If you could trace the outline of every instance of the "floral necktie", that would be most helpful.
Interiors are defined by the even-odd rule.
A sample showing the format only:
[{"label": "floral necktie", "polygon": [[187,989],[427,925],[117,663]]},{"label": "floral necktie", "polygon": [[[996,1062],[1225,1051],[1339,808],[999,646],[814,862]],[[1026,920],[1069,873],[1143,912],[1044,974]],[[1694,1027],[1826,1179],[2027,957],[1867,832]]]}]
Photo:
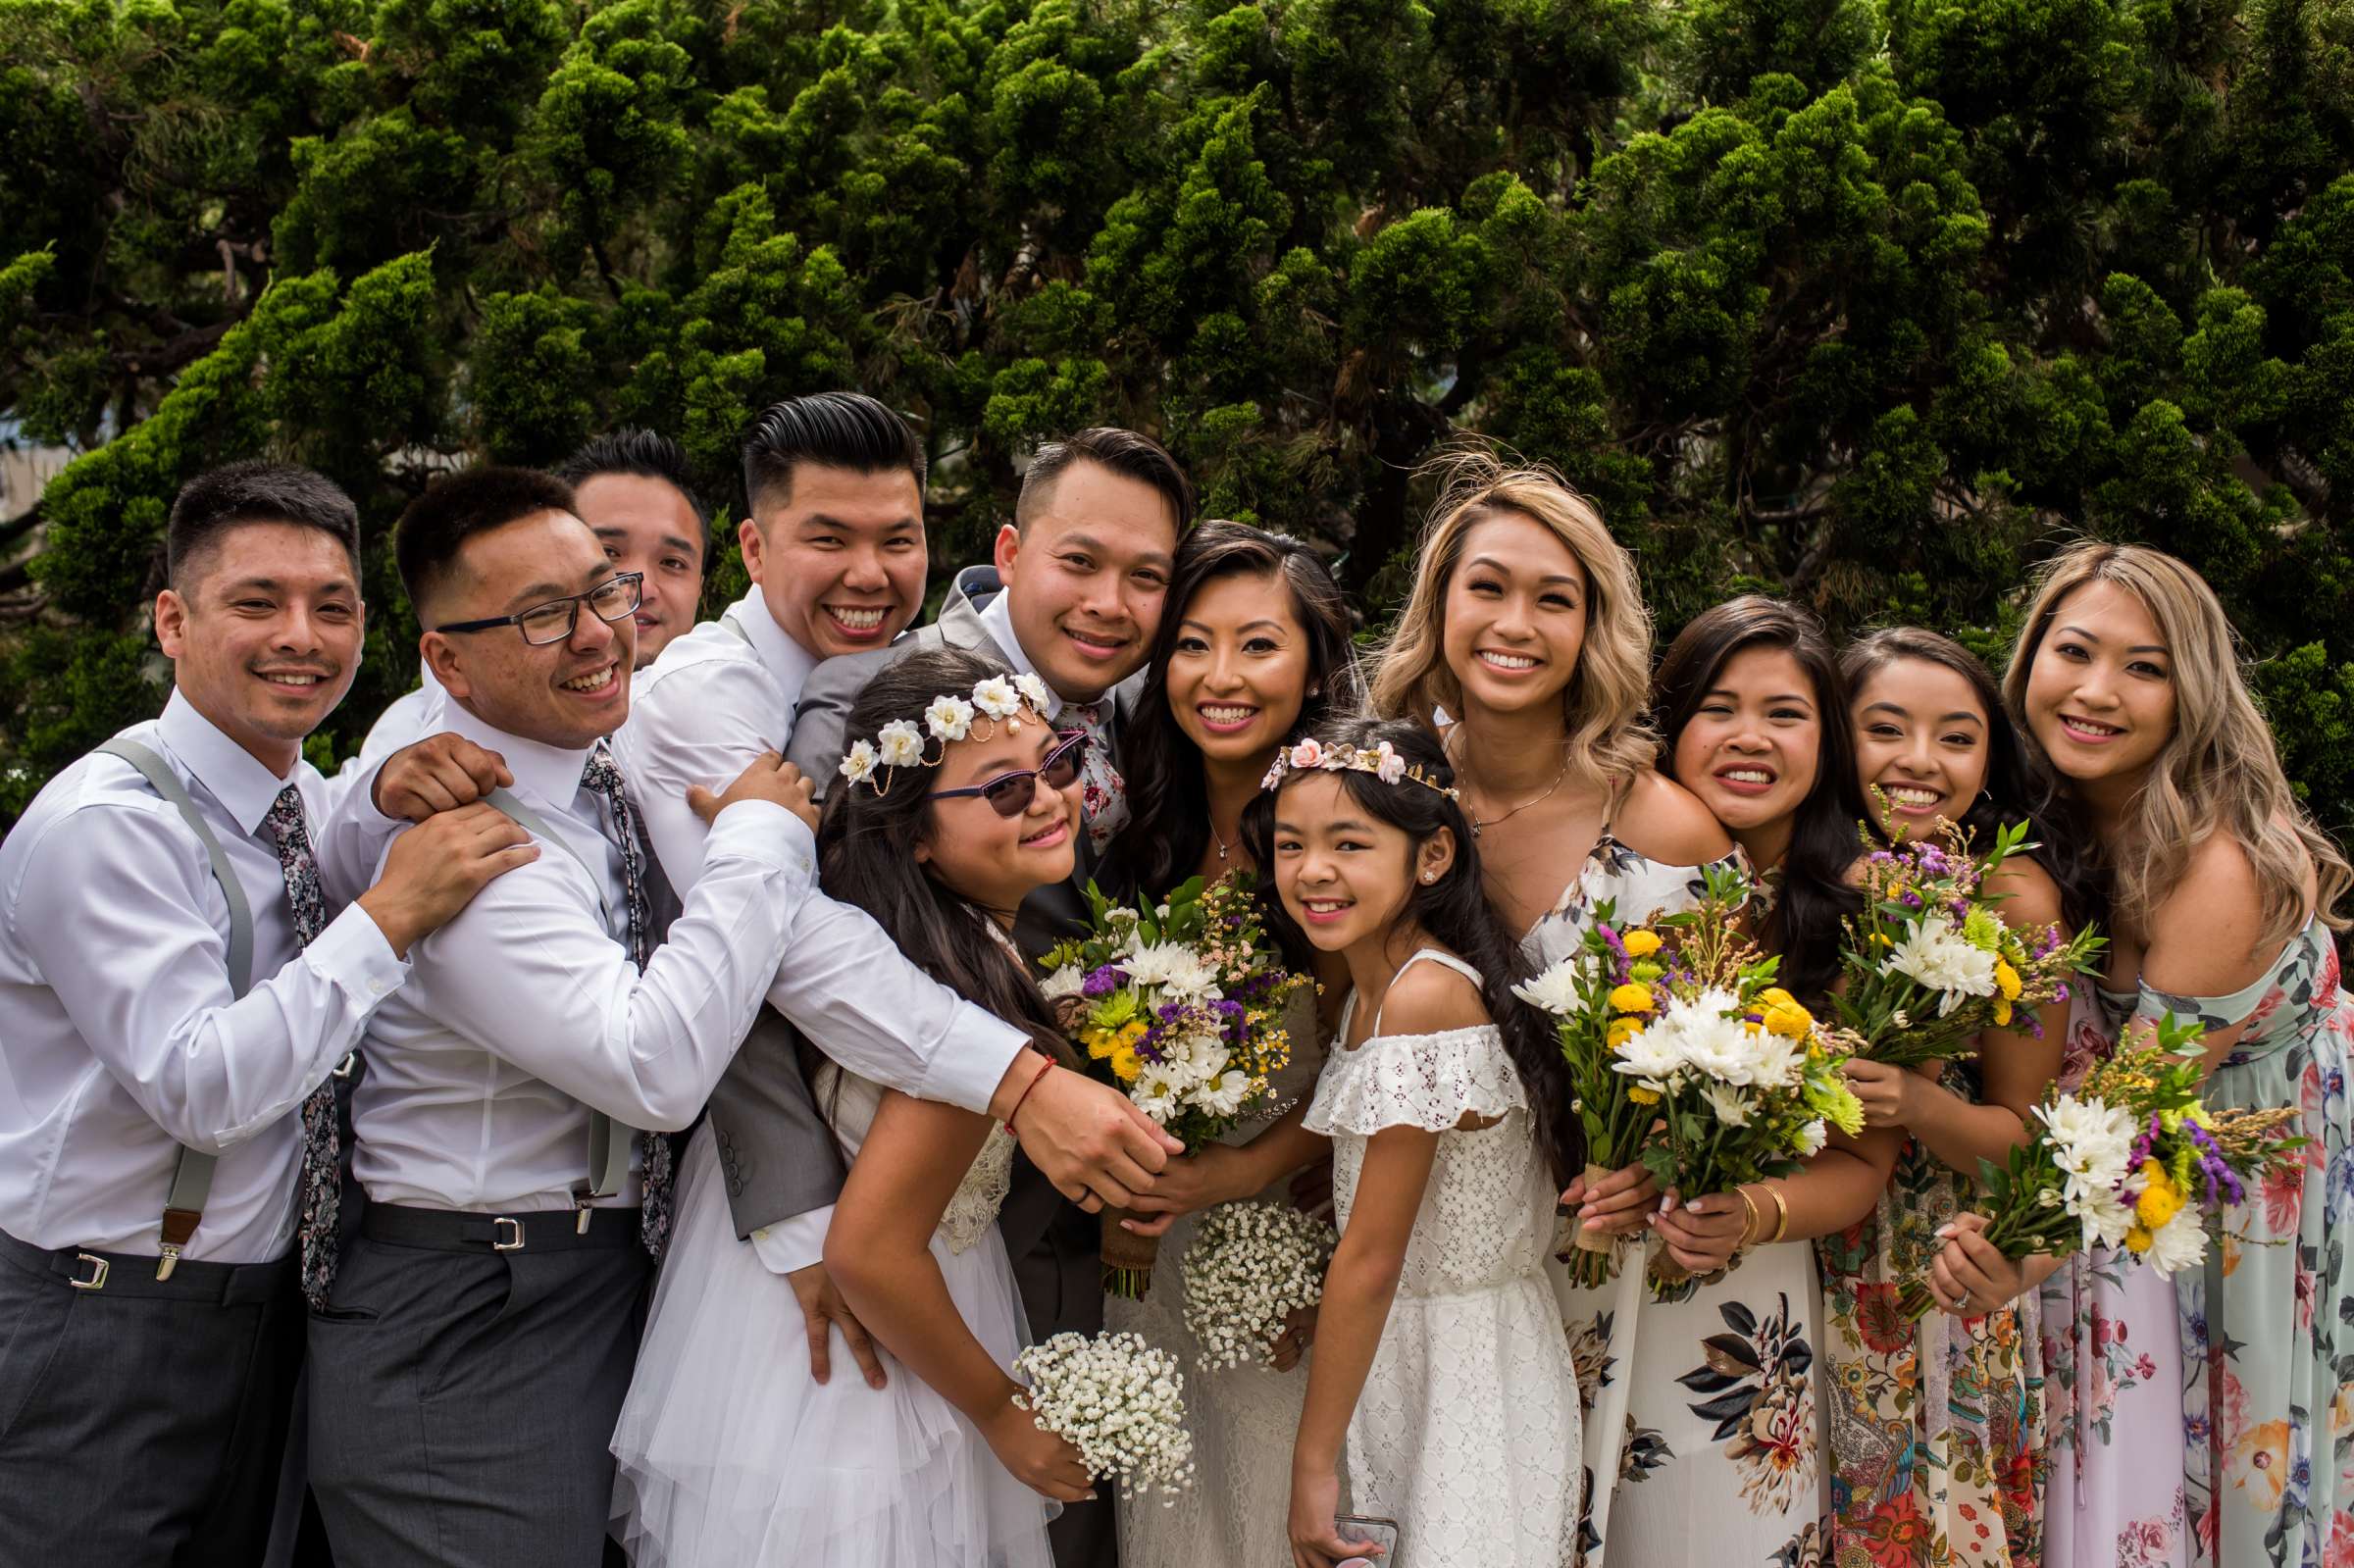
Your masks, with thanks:
[{"label": "floral necktie", "polygon": [[[605,741],[597,742],[583,773],[583,784],[601,798],[608,819],[610,835],[620,849],[624,873],[629,946],[634,963],[642,971],[650,955],[650,918],[644,841],[639,816],[627,795],[622,776]],[[641,1132],[641,1239],[648,1253],[659,1259],[670,1230],[674,1150],[663,1133]]]},{"label": "floral necktie", "polygon": [[[324,1080],[306,1098],[301,1106],[302,1155],[298,1239],[301,1289],[312,1306],[324,1309],[337,1263],[340,1172],[340,1157],[333,1077]],[[327,925],[325,904],[301,797],[295,784],[284,785],[262,822],[274,837],[298,944],[307,947]]]},{"label": "floral necktie", "polygon": [[1056,721],[1066,727],[1074,720],[1091,737],[1081,775],[1083,823],[1091,848],[1100,856],[1131,817],[1123,779],[1114,765],[1106,725],[1108,696],[1096,703],[1063,702]]}]

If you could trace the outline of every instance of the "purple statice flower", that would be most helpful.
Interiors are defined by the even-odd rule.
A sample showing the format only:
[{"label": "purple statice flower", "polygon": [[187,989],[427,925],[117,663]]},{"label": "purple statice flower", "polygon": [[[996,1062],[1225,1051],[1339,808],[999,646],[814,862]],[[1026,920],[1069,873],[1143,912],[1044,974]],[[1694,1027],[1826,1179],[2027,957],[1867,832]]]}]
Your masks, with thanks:
[{"label": "purple statice flower", "polygon": [[1908,910],[1919,911],[1923,908],[1923,901],[1918,893],[1912,891],[1908,891],[1902,895],[1900,901]]},{"label": "purple statice flower", "polygon": [[1128,977],[1125,971],[1115,965],[1104,965],[1090,973],[1082,983],[1082,994],[1092,1000],[1099,1000],[1112,993],[1127,983]]}]

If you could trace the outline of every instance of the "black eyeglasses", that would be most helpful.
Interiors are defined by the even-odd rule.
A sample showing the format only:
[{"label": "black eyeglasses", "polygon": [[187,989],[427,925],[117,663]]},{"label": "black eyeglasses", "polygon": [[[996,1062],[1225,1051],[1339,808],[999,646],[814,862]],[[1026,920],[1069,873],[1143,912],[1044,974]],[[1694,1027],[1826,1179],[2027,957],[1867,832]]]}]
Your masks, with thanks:
[{"label": "black eyeglasses", "polygon": [[1035,795],[1034,780],[1042,778],[1049,788],[1059,790],[1069,787],[1079,775],[1090,737],[1085,731],[1062,732],[1062,742],[1048,752],[1037,769],[1009,772],[979,785],[931,792],[929,798],[943,799],[982,795],[1000,817],[1011,819],[1024,814]]},{"label": "black eyeglasses", "polygon": [[601,622],[616,623],[632,615],[641,604],[642,573],[622,573],[585,593],[547,601],[512,615],[444,624],[431,629],[443,633],[470,632],[512,625],[519,630],[528,645],[548,645],[568,640],[576,631],[579,608],[585,603]]}]

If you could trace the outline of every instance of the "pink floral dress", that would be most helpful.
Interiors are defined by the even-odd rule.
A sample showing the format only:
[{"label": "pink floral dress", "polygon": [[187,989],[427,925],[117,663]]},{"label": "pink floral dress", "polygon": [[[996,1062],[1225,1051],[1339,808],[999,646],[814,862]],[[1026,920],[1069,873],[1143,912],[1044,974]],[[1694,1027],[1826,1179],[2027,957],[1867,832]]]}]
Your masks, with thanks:
[{"label": "pink floral dress", "polygon": [[[2182,1365],[2174,1288],[2165,1277],[2132,1263],[2124,1251],[2098,1247],[2075,1254],[2040,1288],[2047,1459],[2043,1510],[2044,1568],[2182,1568],[2189,1562],[2184,1483],[2180,1455]],[[2113,1054],[2118,1035],[2088,987],[2078,987],[2071,1005],[2060,1088],[2073,1090],[2094,1065]]]},{"label": "pink floral dress", "polygon": [[2140,1017],[2196,1017],[2213,1033],[2246,1023],[2247,1031],[2211,1075],[2204,1099],[2212,1108],[2298,1106],[2296,1131],[2308,1138],[2300,1164],[2224,1214],[2222,1245],[2211,1248],[2205,1267],[2175,1279],[2184,1361],[2181,1404],[2192,1562],[2202,1568],[2354,1568],[2354,1271],[2346,1254],[2354,1227],[2354,1150],[2349,1138],[2348,1067],[2354,1052],[2354,1001],[2340,989],[2340,963],[2328,930],[2314,919],[2286,947],[2269,975],[2228,997],[2185,997],[2157,992],[2144,984],[2133,997],[2107,998]]}]

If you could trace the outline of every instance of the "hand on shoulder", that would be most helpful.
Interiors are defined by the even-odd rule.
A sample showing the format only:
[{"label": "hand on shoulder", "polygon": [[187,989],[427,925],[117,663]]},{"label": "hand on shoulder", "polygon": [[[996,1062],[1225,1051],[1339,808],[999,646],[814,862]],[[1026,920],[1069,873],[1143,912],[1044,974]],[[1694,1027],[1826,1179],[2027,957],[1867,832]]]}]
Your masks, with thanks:
[{"label": "hand on shoulder", "polygon": [[1612,829],[1619,843],[1660,864],[1686,866],[1707,864],[1730,853],[1734,845],[1724,827],[1693,793],[1655,769],[1645,769],[1633,780]]}]

